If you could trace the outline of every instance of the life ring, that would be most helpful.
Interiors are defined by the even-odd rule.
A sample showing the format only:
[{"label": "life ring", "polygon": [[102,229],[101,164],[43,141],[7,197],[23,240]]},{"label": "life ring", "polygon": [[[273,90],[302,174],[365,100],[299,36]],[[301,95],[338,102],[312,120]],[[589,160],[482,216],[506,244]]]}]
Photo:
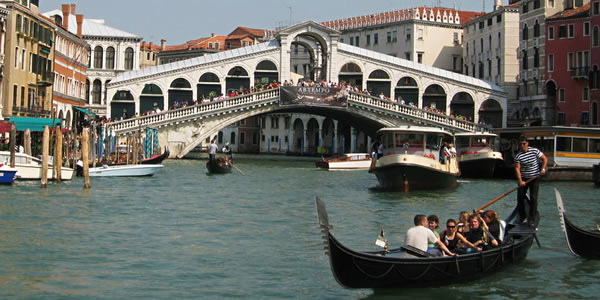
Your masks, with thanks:
[{"label": "life ring", "polygon": [[434,154],[432,153],[428,153],[430,154],[428,154],[424,156],[430,158],[434,160],[436,159]]}]

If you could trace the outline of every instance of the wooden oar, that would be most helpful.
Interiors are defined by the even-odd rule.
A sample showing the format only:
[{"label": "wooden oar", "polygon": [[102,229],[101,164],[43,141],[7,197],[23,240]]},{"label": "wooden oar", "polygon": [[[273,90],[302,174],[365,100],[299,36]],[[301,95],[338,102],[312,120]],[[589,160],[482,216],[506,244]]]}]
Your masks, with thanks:
[{"label": "wooden oar", "polygon": [[247,175],[245,173],[230,161],[229,162],[230,164],[243,175]]},{"label": "wooden oar", "polygon": [[[475,211],[480,211],[488,207],[489,206],[505,197],[519,188],[519,186],[516,187],[508,191],[489,202],[478,209]],[[540,176],[536,176],[536,177],[531,178],[524,182],[526,184],[530,182],[539,177]]]}]

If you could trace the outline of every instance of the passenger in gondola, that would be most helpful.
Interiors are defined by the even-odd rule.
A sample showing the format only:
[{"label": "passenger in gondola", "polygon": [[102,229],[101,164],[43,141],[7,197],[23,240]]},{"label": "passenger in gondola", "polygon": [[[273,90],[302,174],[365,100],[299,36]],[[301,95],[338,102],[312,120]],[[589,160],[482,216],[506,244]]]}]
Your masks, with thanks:
[{"label": "passenger in gondola", "polygon": [[468,233],[470,229],[469,226],[468,220],[470,216],[470,213],[466,211],[461,211],[459,215],[459,218],[457,226],[457,232],[463,234]]},{"label": "passenger in gondola", "polygon": [[481,217],[477,214],[474,214],[469,217],[470,231],[464,235],[458,233],[458,237],[465,246],[458,245],[460,247],[456,249],[456,253],[461,254],[475,253],[476,252],[488,249],[489,248],[498,246],[498,242],[493,235],[490,234],[485,224],[482,225]]},{"label": "passenger in gondola", "polygon": [[459,239],[457,235],[457,224],[455,220],[453,219],[448,219],[446,223],[446,229],[440,234],[440,238],[441,240],[451,252],[456,250]]},{"label": "passenger in gondola", "polygon": [[[446,254],[454,256],[456,254],[449,250],[433,233],[428,227],[427,216],[419,214],[414,217],[414,222],[415,226],[409,229],[406,234],[404,242],[404,246],[411,246],[420,250],[427,253],[427,246],[429,242],[436,244]],[[430,254],[442,256],[442,252],[438,249],[437,251],[430,252]],[[414,256],[404,251],[403,256],[406,257],[414,257]]]},{"label": "passenger in gondola", "polygon": [[[429,215],[427,218],[428,222],[428,226],[431,231],[433,232],[437,239],[439,239],[440,235],[437,231],[438,226],[439,228],[439,218],[435,215]],[[440,250],[439,249],[434,243],[429,243],[428,246],[428,252],[431,250],[436,249]]]},{"label": "passenger in gondola", "polygon": [[223,154],[227,157],[228,157],[229,161],[232,161],[232,151],[229,145],[229,142],[226,142],[225,146],[222,149]]},{"label": "passenger in gondola", "polygon": [[482,217],[490,232],[492,236],[496,237],[500,244],[502,243],[505,229],[506,225],[505,221],[499,219],[497,213],[493,210],[488,210],[483,213]]}]

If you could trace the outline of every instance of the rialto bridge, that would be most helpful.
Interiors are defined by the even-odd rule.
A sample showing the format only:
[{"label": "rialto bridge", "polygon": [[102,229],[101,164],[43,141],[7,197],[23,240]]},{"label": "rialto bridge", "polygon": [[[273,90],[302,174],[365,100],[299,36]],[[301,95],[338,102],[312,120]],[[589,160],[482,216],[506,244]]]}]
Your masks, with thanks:
[{"label": "rialto bridge", "polygon": [[[107,86],[107,114],[114,121],[124,115],[126,119],[106,124],[116,133],[121,135],[146,127],[159,128],[160,145],[169,147],[172,157],[182,157],[195,147],[227,126],[250,117],[264,114],[298,112],[326,116],[326,120],[337,120],[328,124],[319,124],[319,144],[325,138],[337,142],[336,127],[338,119],[373,136],[378,128],[415,124],[440,127],[457,132],[484,130],[478,123],[484,123],[500,127],[506,127],[507,100],[504,91],[491,83],[456,73],[423,65],[339,42],[340,33],[312,21],[308,21],[284,29],[276,34],[275,39],[263,43],[186,60],[121,74]],[[292,63],[297,59],[298,45],[308,53],[309,74],[305,75],[307,79],[349,83],[369,92],[372,96],[360,93],[349,93],[346,98],[347,107],[328,107],[302,104],[280,105],[280,89],[269,89],[222,100],[203,103],[202,99],[227,94],[233,90],[246,89],[275,81],[285,82],[293,79]],[[392,99],[402,100],[406,105],[379,98],[381,94]],[[333,126],[328,136],[324,136],[323,126]],[[144,115],[157,107],[163,111],[157,114]],[[460,114],[473,122],[453,118]]]}]

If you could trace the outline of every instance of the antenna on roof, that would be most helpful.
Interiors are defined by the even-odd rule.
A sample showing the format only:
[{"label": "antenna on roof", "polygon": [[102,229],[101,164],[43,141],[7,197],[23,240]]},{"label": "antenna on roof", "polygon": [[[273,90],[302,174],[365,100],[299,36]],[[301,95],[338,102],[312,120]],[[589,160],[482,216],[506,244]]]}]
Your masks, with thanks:
[{"label": "antenna on roof", "polygon": [[485,12],[486,10],[485,4],[486,0],[482,0],[483,7],[482,8],[482,12]]}]

